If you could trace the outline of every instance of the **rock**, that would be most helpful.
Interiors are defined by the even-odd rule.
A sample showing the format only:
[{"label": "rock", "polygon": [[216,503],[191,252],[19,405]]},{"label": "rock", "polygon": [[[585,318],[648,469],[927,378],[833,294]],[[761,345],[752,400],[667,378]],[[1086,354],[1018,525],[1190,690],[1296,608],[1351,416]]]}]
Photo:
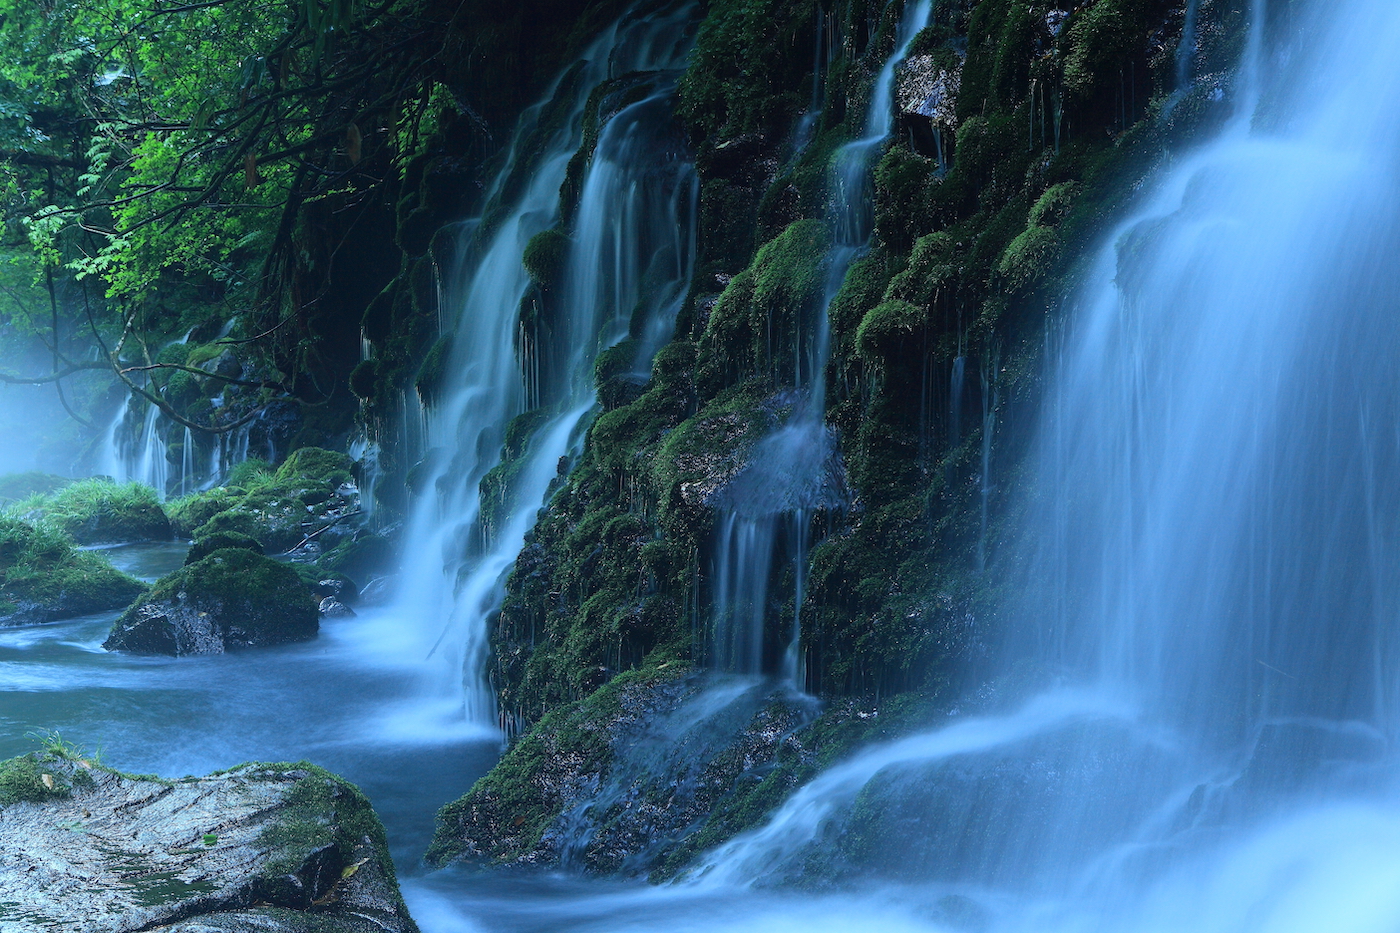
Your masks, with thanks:
[{"label": "rock", "polygon": [[896,97],[901,114],[906,116],[915,115],[926,118],[935,126],[952,130],[957,128],[956,108],[961,82],[961,66],[950,68],[932,55],[913,55],[900,66],[897,80]]},{"label": "rock", "polygon": [[250,764],[207,777],[169,781],[127,775],[51,750],[0,763],[0,915],[0,928],[9,933],[71,929],[93,933],[229,931],[356,933],[417,933],[400,895],[381,824],[356,787],[311,764]]},{"label": "rock", "polygon": [[332,618],[350,617],[357,614],[334,596],[327,596],[320,601],[319,612],[323,617]]},{"label": "rock", "polygon": [[103,646],[109,650],[122,650],[134,653],[180,655],[221,653],[227,650],[280,644],[313,639],[318,631],[317,602],[294,569],[245,549],[226,547],[159,580],[145,596],[120,616]]},{"label": "rock", "polygon": [[679,850],[687,839],[718,830],[708,825],[739,785],[755,786],[774,768],[780,754],[800,755],[794,733],[815,716],[815,704],[766,681],[708,674],[680,676],[633,672],[621,675],[588,698],[547,718],[511,747],[503,759],[462,798],[442,808],[427,859],[431,865],[459,861],[481,865],[560,866],[593,874],[647,875],[687,856]]}]

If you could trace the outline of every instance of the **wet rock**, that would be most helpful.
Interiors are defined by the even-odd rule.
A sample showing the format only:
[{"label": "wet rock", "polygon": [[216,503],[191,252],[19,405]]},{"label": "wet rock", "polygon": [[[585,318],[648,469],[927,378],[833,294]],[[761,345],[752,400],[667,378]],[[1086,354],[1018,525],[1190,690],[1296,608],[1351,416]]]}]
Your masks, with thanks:
[{"label": "wet rock", "polygon": [[429,860],[439,864],[455,860],[486,864],[557,866],[599,874],[644,875],[664,866],[682,841],[705,830],[719,803],[733,796],[736,786],[760,782],[792,741],[793,733],[816,714],[814,703],[761,679],[703,674],[669,677],[659,672],[624,674],[583,702],[543,721],[464,797],[442,809]]},{"label": "wet rock", "polygon": [[957,123],[956,115],[958,95],[961,83],[961,66],[951,67],[934,55],[923,54],[910,57],[899,69],[896,88],[896,98],[901,114],[906,116],[915,115],[929,119],[934,126],[955,130]]},{"label": "wet rock", "polygon": [[356,615],[352,609],[333,596],[327,596],[320,601],[319,608],[320,615],[327,618],[337,618],[350,617]]},{"label": "wet rock", "polygon": [[149,592],[118,619],[103,646],[109,650],[122,650],[140,654],[184,655],[222,653],[228,650],[279,644],[312,639],[318,633],[317,602],[294,569],[245,549],[224,548],[159,580]]},{"label": "wet rock", "polygon": [[208,777],[171,781],[124,775],[69,755],[44,751],[0,764],[0,916],[0,928],[10,933],[64,929],[106,933],[134,931],[320,931],[334,933],[417,933],[398,890],[382,827],[365,797],[352,785],[311,764],[250,764]]}]

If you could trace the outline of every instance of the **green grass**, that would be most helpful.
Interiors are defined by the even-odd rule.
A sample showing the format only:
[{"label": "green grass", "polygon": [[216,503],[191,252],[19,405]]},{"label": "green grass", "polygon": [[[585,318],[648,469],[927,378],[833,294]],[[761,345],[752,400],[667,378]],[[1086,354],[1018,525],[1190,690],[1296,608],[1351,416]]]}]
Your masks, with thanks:
[{"label": "green grass", "polygon": [[154,540],[168,540],[171,536],[171,527],[155,491],[149,487],[136,483],[119,484],[105,478],[92,478],[75,482],[51,493],[33,495],[10,507],[9,513],[31,522],[44,522],[60,529],[80,544],[107,543]]}]

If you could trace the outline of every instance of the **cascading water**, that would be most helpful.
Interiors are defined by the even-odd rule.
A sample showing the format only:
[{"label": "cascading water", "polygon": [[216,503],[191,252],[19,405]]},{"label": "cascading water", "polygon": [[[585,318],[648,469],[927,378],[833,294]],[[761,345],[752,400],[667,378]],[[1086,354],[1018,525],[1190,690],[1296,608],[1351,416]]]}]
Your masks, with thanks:
[{"label": "cascading water", "polygon": [[[498,222],[463,227],[478,243],[460,274],[462,300],[443,400],[426,421],[430,462],[409,525],[398,612],[419,621],[432,669],[414,708],[474,728],[496,725],[495,704],[482,675],[487,647],[487,619],[501,597],[501,585],[565,458],[579,443],[585,418],[596,405],[592,375],[596,355],[631,332],[638,366],[647,366],[687,290],[693,260],[695,177],[677,141],[667,136],[674,79],[688,49],[693,7],[683,4],[629,14],[593,44],[572,80],[567,116],[548,136],[521,195]],[[531,387],[516,352],[542,354],[547,348],[520,346],[520,304],[533,287],[520,259],[531,238],[555,225],[568,163],[580,144],[584,111],[590,92],[609,78],[652,72],[654,91],[611,117],[600,133],[582,189],[553,326],[553,377]],[[481,483],[499,462],[507,426],[529,407],[540,416],[523,453],[496,473],[499,501],[483,516]],[[510,156],[493,190],[504,192],[550,100],[565,91],[558,89],[522,119]],[[436,735],[443,724],[438,719],[428,729]]]},{"label": "cascading water", "polygon": [[[868,248],[873,229],[872,169],[893,129],[895,74],[916,34],[929,22],[933,0],[919,0],[906,6],[898,26],[894,49],[875,79],[862,137],[839,148],[834,157],[833,207],[834,245],[828,257],[826,287],[806,351],[795,354],[794,384],[800,397],[786,423],[756,446],[748,465],[723,496],[717,525],[714,564],[712,662],[722,670],[750,674],[777,670],[785,681],[800,687],[800,619],[812,513],[839,504],[840,473],[834,466],[835,442],[825,424],[825,370],[829,355],[829,309],[854,261]],[[780,639],[776,657],[765,657],[765,632],[769,611],[769,588],[775,569],[785,565],[794,568],[794,593],[792,629]]]},{"label": "cascading water", "polygon": [[132,410],[123,402],[108,429],[99,471],[122,483],[134,481],[150,486],[162,497],[166,495],[170,478],[170,467],[159,409],[146,402],[139,430],[131,431]]},{"label": "cascading water", "polygon": [[794,875],[818,847],[829,854],[847,807],[860,799],[886,812],[879,840],[897,855],[871,859],[878,873],[909,883],[891,894],[925,905],[935,928],[1013,930],[1374,931],[1400,929],[1400,816],[1393,745],[1400,716],[1399,509],[1393,480],[1400,468],[1400,389],[1390,364],[1400,346],[1395,252],[1400,243],[1396,104],[1400,70],[1390,51],[1400,36],[1400,6],[1369,0],[1314,5],[1309,22],[1266,43],[1266,8],[1255,5],[1245,66],[1235,88],[1238,117],[1216,140],[1172,169],[1143,210],[1111,237],[1072,308],[1038,446],[1025,595],[1013,608],[1021,623],[1004,644],[1008,664],[1082,686],[1054,688],[1013,712],[961,717],[941,728],[863,753],[797,792],[766,826],[713,853],[698,876],[720,887]]}]

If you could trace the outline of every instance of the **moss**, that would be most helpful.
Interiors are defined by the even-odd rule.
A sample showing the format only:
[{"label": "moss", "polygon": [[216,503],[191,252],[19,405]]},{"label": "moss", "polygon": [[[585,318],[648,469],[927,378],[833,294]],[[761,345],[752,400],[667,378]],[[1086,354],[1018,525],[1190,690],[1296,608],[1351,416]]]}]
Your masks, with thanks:
[{"label": "moss", "polygon": [[810,334],[819,299],[824,293],[830,232],[823,222],[802,219],[788,226],[781,234],[760,249],[749,267],[730,281],[711,312],[701,348],[701,379],[714,386],[726,385],[751,375],[779,381],[795,370],[794,345],[800,341],[791,339],[773,340],[773,334]]},{"label": "moss", "polygon": [[[0,808],[23,802],[42,803],[71,796],[71,786],[63,777],[63,770],[46,766],[41,759],[49,756],[36,752],[32,752],[25,755],[0,762]],[[46,775],[53,786],[43,781]]]},{"label": "moss", "polygon": [[276,471],[275,477],[278,482],[324,488],[333,488],[354,482],[351,471],[353,463],[346,454],[315,447],[303,447],[292,452]]},{"label": "moss", "polygon": [[571,802],[570,775],[586,780],[603,775],[612,764],[614,731],[624,719],[625,700],[637,689],[643,690],[687,674],[687,668],[660,660],[655,664],[619,675],[584,699],[548,714],[462,797],[439,810],[435,834],[424,859],[436,867],[466,857],[489,863],[506,861],[538,848],[543,833]]},{"label": "moss", "polygon": [[349,387],[356,397],[362,400],[369,400],[375,397],[379,372],[378,363],[372,359],[360,361],[352,370],[349,377]]},{"label": "moss", "polygon": [[526,245],[523,256],[524,267],[534,283],[545,289],[553,289],[561,284],[565,265],[571,244],[569,237],[559,229],[550,229],[541,232],[532,237]]},{"label": "moss", "polygon": [[869,365],[878,369],[884,368],[888,360],[894,357],[923,331],[927,323],[927,316],[921,308],[909,302],[896,300],[885,302],[875,307],[864,316],[856,334],[856,350],[860,357]]},{"label": "moss", "polygon": [[1042,194],[1030,211],[1028,217],[1028,227],[1055,227],[1068,216],[1081,187],[1079,183],[1070,181],[1053,185]]},{"label": "moss", "polygon": [[0,621],[9,624],[39,622],[123,607],[145,588],[140,582],[118,571],[96,553],[77,550],[63,533],[49,526],[34,526],[7,516],[0,516],[0,617]]},{"label": "moss", "polygon": [[256,539],[248,535],[225,531],[214,533],[195,541],[188,551],[184,562],[185,566],[198,562],[216,551],[230,548],[248,550],[261,556],[264,552],[262,547]]},{"label": "moss", "polygon": [[415,388],[421,401],[426,406],[431,407],[439,403],[447,366],[451,358],[452,334],[444,334],[433,343],[418,370],[415,380]]},{"label": "moss", "polygon": [[12,507],[13,511],[31,521],[41,520],[60,528],[80,544],[168,540],[171,536],[171,525],[153,489],[137,483],[117,484],[102,477],[72,483],[50,494],[28,498]]},{"label": "moss", "polygon": [[196,530],[218,514],[236,505],[246,493],[244,489],[237,487],[216,487],[206,491],[168,501],[166,507],[173,532],[180,537],[193,537]]},{"label": "moss", "polygon": [[1008,245],[998,264],[998,271],[1005,277],[1011,289],[1019,289],[1027,287],[1046,274],[1059,257],[1060,245],[1059,239],[1052,228],[1038,226],[1031,226],[1021,233]]}]

